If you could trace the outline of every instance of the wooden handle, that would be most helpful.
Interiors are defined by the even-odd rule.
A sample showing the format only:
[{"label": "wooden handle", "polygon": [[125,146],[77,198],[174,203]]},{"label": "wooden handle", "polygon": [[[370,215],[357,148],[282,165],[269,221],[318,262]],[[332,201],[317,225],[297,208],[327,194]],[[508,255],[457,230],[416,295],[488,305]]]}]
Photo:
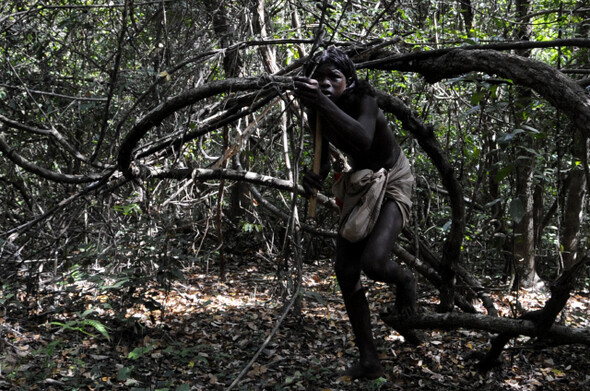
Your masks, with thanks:
[{"label": "wooden handle", "polygon": [[[315,141],[314,152],[314,158],[312,170],[315,174],[320,174],[321,160],[322,148],[322,144],[321,123],[319,113],[316,113]],[[309,209],[309,217],[315,218],[316,214],[317,194],[317,188],[314,193],[310,198]]]}]

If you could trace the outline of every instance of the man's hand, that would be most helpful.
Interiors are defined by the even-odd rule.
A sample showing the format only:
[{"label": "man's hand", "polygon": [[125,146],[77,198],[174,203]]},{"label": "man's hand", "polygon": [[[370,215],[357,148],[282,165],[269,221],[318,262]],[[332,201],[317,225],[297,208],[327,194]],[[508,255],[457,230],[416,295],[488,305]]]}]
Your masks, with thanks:
[{"label": "man's hand", "polygon": [[294,76],[295,95],[305,106],[312,107],[316,107],[320,103],[322,99],[326,99],[326,96],[322,92],[319,85],[318,81],[314,79],[300,76]]},{"label": "man's hand", "polygon": [[311,196],[312,195],[316,195],[318,189],[321,189],[323,186],[323,178],[319,175],[310,170],[304,173],[302,181],[302,185],[307,195]]}]

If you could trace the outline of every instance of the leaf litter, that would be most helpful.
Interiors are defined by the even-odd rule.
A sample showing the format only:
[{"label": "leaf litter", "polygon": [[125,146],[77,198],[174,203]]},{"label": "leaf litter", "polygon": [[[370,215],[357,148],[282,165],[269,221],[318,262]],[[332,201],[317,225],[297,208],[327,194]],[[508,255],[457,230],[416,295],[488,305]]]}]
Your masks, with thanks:
[{"label": "leaf litter", "polygon": [[[0,389],[15,390],[224,390],[230,385],[257,351],[276,323],[284,304],[279,298],[274,266],[261,260],[249,262],[249,269],[237,268],[222,282],[217,275],[196,268],[186,272],[184,280],[174,282],[168,291],[147,286],[140,293],[153,299],[158,305],[151,309],[142,304],[127,309],[122,320],[105,304],[118,299],[111,293],[109,297],[86,295],[80,297],[86,310],[92,309],[97,317],[94,322],[80,322],[80,312],[56,312],[53,316],[20,318],[5,310],[0,322]],[[338,374],[358,357],[330,261],[304,266],[301,305],[286,318],[273,338],[235,388],[239,390],[473,390],[575,390],[590,389],[590,357],[586,346],[536,346],[526,337],[513,339],[502,355],[502,365],[486,374],[479,373],[474,366],[476,353],[485,352],[493,335],[485,332],[460,329],[451,331],[426,330],[427,340],[418,346],[406,344],[401,336],[378,319],[378,314],[394,300],[392,290],[384,284],[365,281],[372,312],[374,333],[386,371],[384,378],[370,381],[353,380]],[[517,297],[495,293],[493,297],[502,316],[513,316],[514,302],[529,310],[541,308],[548,296],[522,290]],[[568,302],[564,322],[571,326],[589,328],[589,291],[576,291]],[[419,306],[423,309],[436,305],[435,291],[420,289]],[[67,328],[57,326],[69,323]]]}]

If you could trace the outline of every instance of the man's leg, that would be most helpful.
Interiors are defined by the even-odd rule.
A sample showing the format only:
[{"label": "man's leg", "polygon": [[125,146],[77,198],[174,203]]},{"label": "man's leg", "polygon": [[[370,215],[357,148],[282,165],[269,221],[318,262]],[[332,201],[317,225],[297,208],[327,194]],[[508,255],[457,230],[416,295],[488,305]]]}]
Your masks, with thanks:
[{"label": "man's leg", "polygon": [[360,257],[365,244],[359,243],[351,243],[340,237],[337,242],[335,269],[347,312],[355,338],[355,342],[359,350],[360,358],[359,363],[347,369],[344,374],[354,378],[367,378],[374,379],[383,375],[383,368],[380,362],[375,344],[373,339],[369,307],[365,294],[360,281]]},{"label": "man's leg", "polygon": [[396,299],[394,310],[398,313],[408,316],[415,312],[416,300],[416,292],[415,279],[412,272],[401,267],[397,262],[393,261],[390,257],[398,236],[402,228],[402,215],[396,202],[392,200],[386,200],[381,209],[380,215],[371,234],[368,236],[361,259],[361,265],[362,269],[368,277],[374,280],[396,285]]}]

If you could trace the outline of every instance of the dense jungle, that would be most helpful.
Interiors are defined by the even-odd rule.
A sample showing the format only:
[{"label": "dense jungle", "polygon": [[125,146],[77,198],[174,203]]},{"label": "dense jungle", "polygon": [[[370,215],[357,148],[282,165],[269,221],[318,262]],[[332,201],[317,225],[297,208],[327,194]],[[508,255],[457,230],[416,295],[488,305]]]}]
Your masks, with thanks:
[{"label": "dense jungle", "polygon": [[[576,0],[333,0],[311,1],[273,0],[7,0],[0,3],[0,390],[590,390],[590,290],[588,194],[590,187],[587,140],[590,135],[590,4]],[[393,287],[362,277],[371,307],[373,331],[386,374],[374,380],[357,380],[340,374],[358,355],[333,267],[339,215],[330,187],[333,175],[312,201],[305,193],[300,180],[314,164],[314,141],[307,114],[293,92],[293,81],[316,53],[333,45],[353,60],[359,78],[373,86],[377,101],[409,162],[415,179],[410,219],[390,256],[414,272],[418,283],[417,313],[407,318],[387,311],[397,294]],[[348,157],[332,146],[328,155],[334,166],[347,170]]]}]

